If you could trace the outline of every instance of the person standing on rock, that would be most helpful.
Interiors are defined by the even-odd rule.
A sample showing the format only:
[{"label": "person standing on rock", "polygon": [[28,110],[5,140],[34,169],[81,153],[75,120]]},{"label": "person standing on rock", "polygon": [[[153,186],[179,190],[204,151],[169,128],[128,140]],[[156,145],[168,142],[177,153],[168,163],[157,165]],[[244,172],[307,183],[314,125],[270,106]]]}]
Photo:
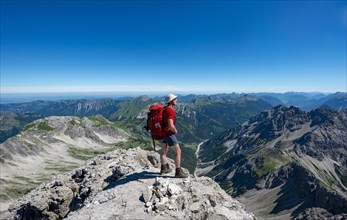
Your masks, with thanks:
[{"label": "person standing on rock", "polygon": [[184,178],[188,177],[188,173],[186,173],[182,170],[180,165],[181,159],[181,150],[176,136],[177,132],[175,125],[176,120],[175,119],[175,113],[173,108],[177,102],[177,96],[173,94],[169,94],[165,99],[167,106],[163,110],[162,119],[164,138],[164,145],[161,152],[161,170],[160,175],[172,172],[166,160],[166,156],[168,152],[169,146],[174,152],[174,160],[176,168],[175,175],[176,178]]}]

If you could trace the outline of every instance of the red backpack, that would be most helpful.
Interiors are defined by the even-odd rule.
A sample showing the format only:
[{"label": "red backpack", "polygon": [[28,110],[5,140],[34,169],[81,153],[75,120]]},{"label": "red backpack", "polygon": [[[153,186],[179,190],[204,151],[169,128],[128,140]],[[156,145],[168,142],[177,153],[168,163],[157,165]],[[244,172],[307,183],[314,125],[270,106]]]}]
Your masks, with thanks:
[{"label": "red backpack", "polygon": [[149,111],[147,119],[147,125],[146,127],[147,131],[150,131],[154,148],[155,151],[155,140],[161,140],[164,138],[162,128],[162,118],[163,106],[160,104],[154,104],[149,107]]}]

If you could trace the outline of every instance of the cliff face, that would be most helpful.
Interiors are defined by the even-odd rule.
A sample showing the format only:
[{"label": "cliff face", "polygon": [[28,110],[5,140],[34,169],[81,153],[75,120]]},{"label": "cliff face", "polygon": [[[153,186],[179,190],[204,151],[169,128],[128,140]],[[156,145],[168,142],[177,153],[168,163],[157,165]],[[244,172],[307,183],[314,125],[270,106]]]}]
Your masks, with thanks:
[{"label": "cliff face", "polygon": [[[159,154],[137,148],[128,150],[116,150],[98,156],[91,160],[87,161],[86,165],[69,172],[56,176],[50,181],[43,184],[11,205],[8,212],[1,214],[2,218],[11,219],[60,219],[64,218],[71,219],[176,219],[251,219],[255,217],[250,213],[246,212],[242,205],[228,195],[211,179],[207,177],[195,177],[191,176],[185,179],[173,179],[174,173],[170,173],[166,176],[159,176]],[[173,167],[173,161],[169,159],[169,164]]]}]

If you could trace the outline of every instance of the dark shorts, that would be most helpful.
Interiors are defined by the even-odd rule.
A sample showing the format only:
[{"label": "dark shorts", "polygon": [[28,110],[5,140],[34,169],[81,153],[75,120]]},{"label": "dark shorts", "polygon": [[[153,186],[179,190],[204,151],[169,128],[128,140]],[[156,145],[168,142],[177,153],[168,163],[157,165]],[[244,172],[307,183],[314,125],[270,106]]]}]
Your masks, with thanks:
[{"label": "dark shorts", "polygon": [[165,143],[167,143],[169,147],[176,146],[174,145],[178,144],[178,141],[175,135],[176,134],[172,134],[172,135],[167,136],[163,139],[163,143],[167,144]]}]

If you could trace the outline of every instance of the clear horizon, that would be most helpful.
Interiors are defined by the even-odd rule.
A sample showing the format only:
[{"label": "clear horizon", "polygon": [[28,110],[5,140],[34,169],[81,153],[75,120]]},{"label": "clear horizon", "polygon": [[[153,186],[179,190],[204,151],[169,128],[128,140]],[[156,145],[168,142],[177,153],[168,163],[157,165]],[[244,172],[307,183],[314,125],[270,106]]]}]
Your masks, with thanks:
[{"label": "clear horizon", "polygon": [[[144,95],[153,94],[162,94],[166,95],[171,92],[163,91],[105,91],[107,92],[101,91],[94,91],[96,92],[90,91],[83,91],[81,92],[25,92],[5,93],[1,93],[1,95],[11,96],[14,95],[21,95],[25,96],[32,95],[43,95],[41,96],[50,95],[58,95],[67,94],[65,95],[74,94],[88,94],[93,95],[124,94],[128,95],[135,94],[140,94]],[[230,94],[234,93],[239,94],[263,93],[275,93],[279,94],[290,93],[317,93],[326,94],[343,93],[347,93],[346,91],[335,91],[331,92],[313,91],[286,91],[282,92],[266,91],[245,92],[241,91],[213,91],[209,92],[205,91],[200,91],[196,92],[192,91],[175,91],[171,93],[186,95],[189,94],[198,95],[202,94],[203,95],[224,94]]]},{"label": "clear horizon", "polygon": [[107,89],[107,86],[104,86],[105,90],[99,89],[103,86],[88,87],[70,86],[72,87],[28,87],[13,89],[1,88],[1,94],[5,95],[36,94],[42,94],[40,95],[49,94],[88,94],[86,93],[95,94],[116,94],[120,93],[133,94],[143,94],[150,93],[148,94],[159,93],[166,94],[170,93],[195,94],[203,94],[210,95],[208,94],[231,93],[288,93],[292,92],[297,93],[319,93],[328,94],[341,92],[346,93],[347,91],[337,90],[326,91],[310,90],[277,90],[273,89],[263,90],[240,90],[224,89],[216,88],[213,90],[198,90],[200,89],[192,90],[190,89],[191,87],[187,89],[183,88],[173,88],[175,87],[165,88],[163,86],[162,90],[152,90],[152,88],[123,86],[118,88],[122,88],[124,89],[117,90]]},{"label": "clear horizon", "polygon": [[283,93],[288,91],[334,93],[347,91],[347,59],[346,55],[347,7],[346,1],[220,1],[46,1],[15,1],[3,0],[1,4],[1,57],[1,94],[34,93],[101,93],[105,92],[180,93],[233,93],[272,92]]},{"label": "clear horizon", "polygon": [[[138,97],[144,95],[146,95],[152,98],[165,96],[168,94],[165,92],[105,92],[74,92],[72,93],[6,93],[0,94],[0,104],[21,103],[36,101],[38,100],[49,101],[73,100],[84,99],[92,100],[109,98],[114,99],[119,99],[129,97]],[[228,94],[256,94],[258,93],[241,93],[233,92],[221,93],[217,92],[213,93],[188,93],[190,92],[184,93],[178,93],[180,92],[174,94],[181,96],[192,95],[205,95]],[[311,92],[299,92],[289,91],[285,93],[299,93],[297,94],[303,93],[307,95],[322,94],[326,95],[335,94],[333,93]],[[260,93],[267,93],[271,95],[273,92],[257,92]],[[286,94],[284,93],[274,93],[277,94]],[[346,92],[343,94],[347,94]]]}]

